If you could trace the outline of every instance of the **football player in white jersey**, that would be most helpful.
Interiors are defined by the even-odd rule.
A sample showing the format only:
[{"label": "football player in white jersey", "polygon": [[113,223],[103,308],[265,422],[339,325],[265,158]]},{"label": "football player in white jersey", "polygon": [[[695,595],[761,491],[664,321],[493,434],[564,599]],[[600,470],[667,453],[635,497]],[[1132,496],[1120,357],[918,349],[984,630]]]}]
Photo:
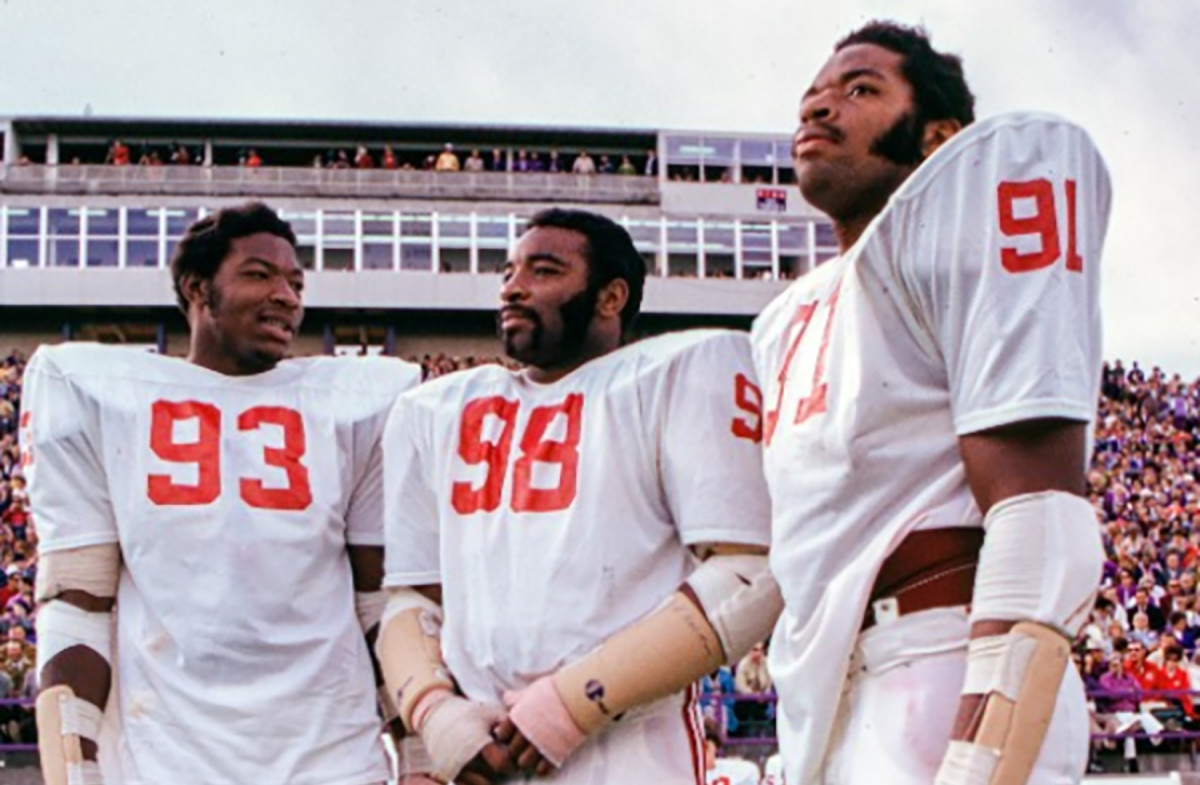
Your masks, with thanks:
[{"label": "football player in white jersey", "polygon": [[777,752],[769,756],[764,763],[763,777],[761,785],[784,785],[785,781],[783,774],[782,759],[779,753]]},{"label": "football player in white jersey", "polygon": [[387,605],[377,651],[404,723],[424,739],[440,779],[471,785],[516,772],[548,774],[558,783],[651,782],[667,785],[698,785],[705,777],[694,682],[720,664],[741,656],[770,630],[782,603],[766,565],[769,514],[761,465],[759,392],[753,381],[747,335],[713,330],[677,333],[622,346],[640,307],[645,266],[626,231],[607,218],[582,211],[548,209],[532,218],[504,269],[499,327],[508,355],[528,366],[519,372],[491,366],[443,377],[399,398],[384,436]]},{"label": "football player in white jersey", "polygon": [[416,365],[390,360],[284,359],[301,322],[303,274],[289,225],[263,204],[246,204],[209,215],[189,227],[171,263],[176,292],[192,329],[186,361],[118,347],[78,344],[40,348],[26,368],[22,446],[40,538],[38,641],[40,753],[44,776],[49,784],[246,783],[371,785],[390,776],[375,699],[376,690],[365,632],[377,627],[382,610],[382,458],[379,441],[388,410],[398,395],[420,380]]},{"label": "football player in white jersey", "polygon": [[721,756],[722,746],[720,735],[715,723],[705,721],[705,785],[760,785],[760,773],[757,765],[751,761],[735,756]]},{"label": "football player in white jersey", "polygon": [[1086,133],[1057,116],[1015,113],[973,123],[973,101],[958,58],[935,52],[924,32],[889,23],[871,23],[841,41],[802,99],[793,152],[800,192],[833,220],[841,254],[795,282],[757,318],[751,337],[764,396],[764,461],[773,507],[772,566],[785,598],[785,610],[772,638],[770,668],[780,695],[779,734],[790,785],[889,783],[895,785],[1015,785],[1080,782],[1086,764],[1088,723],[1082,684],[1068,657],[1070,642],[1088,613],[1100,576],[1103,551],[1095,515],[1082,494],[1101,365],[1098,271],[1111,198],[1106,168]]}]

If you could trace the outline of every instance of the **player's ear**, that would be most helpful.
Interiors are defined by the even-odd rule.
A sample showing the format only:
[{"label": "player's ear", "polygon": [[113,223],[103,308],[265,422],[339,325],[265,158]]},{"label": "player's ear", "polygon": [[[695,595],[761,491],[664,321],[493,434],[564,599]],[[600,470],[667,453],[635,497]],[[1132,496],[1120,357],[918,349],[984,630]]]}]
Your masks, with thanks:
[{"label": "player's ear", "polygon": [[922,145],[923,157],[927,158],[931,155],[943,144],[962,129],[962,125],[959,120],[952,118],[947,118],[939,120],[929,121],[925,124]]},{"label": "player's ear", "polygon": [[619,318],[629,298],[629,292],[628,283],[623,279],[617,278],[604,285],[598,293],[596,308],[596,315],[608,318]]},{"label": "player's ear", "polygon": [[189,306],[189,311],[194,307],[202,307],[209,302],[209,288],[211,281],[191,272],[186,272],[181,276],[180,287]]}]

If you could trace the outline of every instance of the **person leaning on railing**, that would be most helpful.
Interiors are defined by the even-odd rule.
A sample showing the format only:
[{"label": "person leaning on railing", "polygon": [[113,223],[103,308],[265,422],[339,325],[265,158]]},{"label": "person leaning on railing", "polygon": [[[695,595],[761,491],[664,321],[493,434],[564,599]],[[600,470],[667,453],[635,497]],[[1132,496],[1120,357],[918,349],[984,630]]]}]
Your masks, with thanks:
[{"label": "person leaning on railing", "polygon": [[[1115,654],[1108,661],[1108,672],[1100,677],[1099,684],[1102,694],[1095,697],[1096,712],[1092,716],[1094,733],[1109,735],[1128,734],[1124,740],[1123,756],[1128,770],[1136,770],[1136,741],[1133,734],[1144,733],[1153,736],[1163,730],[1162,724],[1150,712],[1142,710],[1139,698],[1141,687],[1137,678],[1126,671],[1125,662],[1120,654]],[[1101,745],[1111,749],[1116,745],[1112,739],[1105,739]]]},{"label": "person leaning on railing", "polygon": [[1184,713],[1184,725],[1194,725],[1196,717],[1192,698],[1188,693],[1192,688],[1188,671],[1183,662],[1183,650],[1177,646],[1171,646],[1164,651],[1164,663],[1159,676],[1158,685],[1164,692],[1163,696],[1169,705],[1177,707]]}]

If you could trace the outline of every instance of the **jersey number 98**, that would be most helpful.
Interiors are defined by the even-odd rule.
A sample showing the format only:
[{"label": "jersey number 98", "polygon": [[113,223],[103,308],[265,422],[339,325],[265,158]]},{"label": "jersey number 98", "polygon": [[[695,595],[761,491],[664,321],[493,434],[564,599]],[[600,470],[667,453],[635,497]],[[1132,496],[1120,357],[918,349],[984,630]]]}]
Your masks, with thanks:
[{"label": "jersey number 98", "polygon": [[[147,483],[148,498],[155,504],[166,506],[206,505],[216,501],[221,492],[220,432],[221,428],[221,412],[215,405],[194,401],[175,402],[160,400],[153,403],[150,438],[150,448],[156,456],[165,462],[196,465],[196,480],[194,484],[176,482],[169,474],[150,474]],[[245,410],[236,418],[239,432],[256,431],[268,426],[282,429],[283,447],[264,447],[263,464],[284,470],[286,478],[285,487],[266,487],[261,479],[242,477],[239,482],[240,497],[250,506],[261,509],[296,511],[307,509],[313,503],[308,469],[302,462],[306,449],[306,439],[302,417],[295,409],[272,406],[259,406]],[[199,427],[196,441],[177,442],[174,435],[174,424],[194,419]]]},{"label": "jersey number 98", "polygon": [[[583,394],[571,394],[560,404],[535,407],[531,412],[519,445],[520,454],[513,466],[512,510],[516,512],[551,512],[567,509],[576,497],[579,456],[578,448],[582,427]],[[466,481],[456,481],[452,487],[452,506],[461,515],[495,511],[501,504],[520,402],[495,396],[471,400],[463,410],[460,426],[458,456],[468,465],[486,465],[486,477],[477,487]],[[534,463],[559,465],[558,483],[553,487],[541,488],[533,486]],[[566,433],[561,441],[546,438],[547,431],[558,417],[565,417]],[[485,422],[490,419],[499,421],[500,433],[496,441],[484,441],[483,434]]]}]

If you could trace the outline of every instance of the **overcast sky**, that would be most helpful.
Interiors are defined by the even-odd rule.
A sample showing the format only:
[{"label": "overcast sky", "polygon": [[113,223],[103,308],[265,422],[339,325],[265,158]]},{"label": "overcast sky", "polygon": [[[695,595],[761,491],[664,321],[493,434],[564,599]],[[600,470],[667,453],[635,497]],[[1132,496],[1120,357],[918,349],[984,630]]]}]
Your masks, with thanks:
[{"label": "overcast sky", "polygon": [[926,24],[937,47],[962,54],[982,116],[1020,109],[1050,110],[1077,121],[1093,135],[1113,174],[1115,199],[1105,259],[1106,357],[1139,358],[1191,376],[1200,375],[1200,4],[1195,0],[739,0],[615,0],[577,4],[560,0],[358,0],[340,3],[312,0],[108,0],[0,0],[0,115],[48,114],[114,116],[329,119],[791,132],[800,96],[840,35],[872,17]]}]

